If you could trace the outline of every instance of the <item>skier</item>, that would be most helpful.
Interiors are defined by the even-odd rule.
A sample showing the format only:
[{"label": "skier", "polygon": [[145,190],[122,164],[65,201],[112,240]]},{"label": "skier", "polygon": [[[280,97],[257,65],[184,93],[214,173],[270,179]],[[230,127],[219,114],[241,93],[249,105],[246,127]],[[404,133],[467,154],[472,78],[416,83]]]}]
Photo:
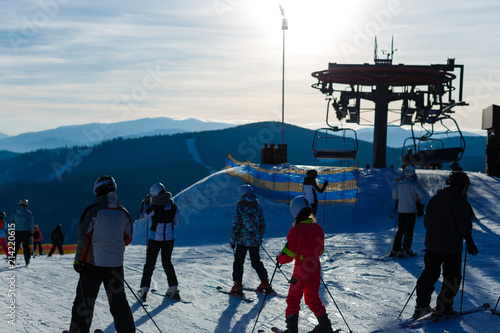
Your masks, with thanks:
[{"label": "skier", "polygon": [[461,266],[463,239],[466,239],[466,248],[469,254],[476,255],[478,251],[471,234],[472,224],[468,208],[465,202],[464,197],[469,187],[470,182],[468,176],[462,172],[452,172],[449,177],[449,186],[439,191],[429,201],[424,220],[426,231],[425,243],[426,251],[424,260],[425,266],[417,282],[417,295],[415,311],[413,317],[417,318],[431,311],[430,303],[435,284],[439,278],[443,265],[443,281],[441,290],[437,298],[436,306],[433,316],[454,315],[453,300],[459,289],[461,278]]},{"label": "skier", "polygon": [[[33,216],[32,212],[28,208],[28,199],[21,199],[19,203],[18,208],[15,213],[12,214],[10,218],[10,223],[15,224],[15,253],[14,257],[16,257],[20,247],[22,243],[22,245],[26,267],[30,264],[31,253],[30,246],[31,236],[33,232]],[[15,264],[18,261],[14,260]]]},{"label": "skier", "polygon": [[38,246],[39,251],[39,255],[41,255],[43,254],[41,241],[43,240],[43,237],[41,232],[37,225],[34,226],[33,235],[33,253],[34,255]]},{"label": "skier", "polygon": [[6,238],[6,231],[8,231],[7,224],[6,226],[5,219],[6,213],[4,212],[0,212],[0,246],[3,250],[6,256],[6,260],[7,259],[9,258],[8,251],[7,243]]},{"label": "skier", "polygon": [[139,215],[141,219],[146,219],[150,218],[152,222],[150,229],[147,247],[146,260],[143,270],[143,274],[141,282],[141,288],[139,292],[142,301],[145,301],[150,287],[152,274],[155,268],[157,257],[161,249],[161,257],[162,265],[167,277],[169,287],[165,295],[175,299],[180,299],[180,295],[178,289],[178,282],[174,267],[171,262],[171,258],[174,246],[174,226],[180,225],[180,216],[178,208],[173,201],[171,193],[167,191],[162,183],[156,183],[150,187],[151,201],[152,205]]},{"label": "skier", "polygon": [[318,201],[316,192],[323,193],[328,185],[328,181],[324,181],[323,186],[320,188],[317,183],[317,178],[318,174],[317,171],[312,169],[307,171],[303,183],[303,188],[302,192],[304,196],[308,199],[311,204],[312,210],[313,215],[316,216],[317,209],[318,205]]},{"label": "skier", "polygon": [[265,229],[265,221],[262,209],[251,185],[241,185],[238,190],[239,200],[236,205],[236,209],[233,221],[233,225],[230,244],[234,251],[233,276],[234,285],[231,290],[231,293],[238,294],[243,294],[243,289],[242,280],[244,268],[244,263],[247,251],[249,252],[252,266],[256,272],[261,282],[257,289],[263,292],[271,292],[273,291],[268,279],[268,274],[260,258],[259,251]]},{"label": "skier", "polygon": [[393,199],[398,200],[398,221],[399,227],[394,240],[393,247],[389,255],[390,257],[401,256],[414,256],[415,254],[411,249],[416,218],[417,202],[419,202],[425,197],[425,193],[420,188],[414,179],[415,175],[415,168],[410,165],[405,168],[405,180],[397,183],[394,188],[392,194]]},{"label": "skier", "polygon": [[286,317],[287,333],[298,333],[298,322],[301,300],[303,295],[306,304],[318,319],[319,324],[313,329],[312,333],[322,333],[333,332],[325,307],[319,295],[319,290],[321,279],[321,265],[319,257],[324,251],[324,234],[322,228],[315,221],[312,211],[311,205],[305,196],[298,196],[291,201],[290,205],[291,213],[295,220],[293,226],[289,231],[287,237],[287,242],[281,253],[276,258],[278,267],[295,260],[295,264],[287,299]]},{"label": "skier", "polygon": [[64,255],[63,249],[63,245],[64,235],[62,231],[62,225],[60,224],[51,232],[52,246],[51,250],[49,251],[48,258],[49,256],[50,258],[55,251],[57,247],[58,250],[60,255]]},{"label": "skier", "polygon": [[97,201],[85,209],[81,216],[78,228],[78,235],[77,248],[73,265],[75,271],[80,274],[73,305],[70,332],[89,332],[92,320],[94,307],[101,284],[103,284],[107,295],[111,313],[113,317],[116,332],[121,333],[135,332],[135,324],[124,290],[124,277],[123,264],[125,247],[129,244],[132,238],[133,225],[131,217],[127,210],[121,205],[116,194],[116,181],[110,176],[102,176],[97,179],[94,186],[94,193]]}]

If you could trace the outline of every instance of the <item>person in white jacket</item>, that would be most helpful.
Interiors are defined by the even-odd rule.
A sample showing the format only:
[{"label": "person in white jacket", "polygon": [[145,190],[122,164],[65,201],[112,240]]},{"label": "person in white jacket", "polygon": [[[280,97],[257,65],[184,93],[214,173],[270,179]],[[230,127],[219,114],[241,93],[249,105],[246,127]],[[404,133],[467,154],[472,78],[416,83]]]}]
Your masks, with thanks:
[{"label": "person in white jacket", "polygon": [[425,194],[420,188],[415,180],[415,169],[412,165],[405,167],[405,179],[397,183],[392,192],[392,198],[398,201],[398,230],[395,236],[392,250],[389,255],[392,257],[396,256],[403,257],[416,255],[411,249],[416,218],[417,204],[425,198]]}]

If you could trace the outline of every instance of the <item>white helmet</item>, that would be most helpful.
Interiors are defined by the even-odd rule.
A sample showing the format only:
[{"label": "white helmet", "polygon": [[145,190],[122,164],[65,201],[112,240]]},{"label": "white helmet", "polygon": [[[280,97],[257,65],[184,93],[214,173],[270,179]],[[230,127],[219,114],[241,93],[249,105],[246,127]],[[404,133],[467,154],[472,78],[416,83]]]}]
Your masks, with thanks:
[{"label": "white helmet", "polygon": [[307,207],[311,208],[311,206],[309,200],[304,196],[297,196],[291,201],[290,205],[290,209],[293,217],[296,218],[302,210],[303,209]]},{"label": "white helmet", "polygon": [[238,194],[241,200],[247,194],[253,192],[253,188],[250,185],[246,184],[241,186],[240,186],[238,190]]},{"label": "white helmet", "polygon": [[405,169],[405,177],[411,177],[415,176],[415,169],[412,165],[408,165]]},{"label": "white helmet", "polygon": [[160,194],[160,193],[165,191],[165,188],[163,184],[161,183],[156,183],[150,187],[150,193],[153,198]]}]

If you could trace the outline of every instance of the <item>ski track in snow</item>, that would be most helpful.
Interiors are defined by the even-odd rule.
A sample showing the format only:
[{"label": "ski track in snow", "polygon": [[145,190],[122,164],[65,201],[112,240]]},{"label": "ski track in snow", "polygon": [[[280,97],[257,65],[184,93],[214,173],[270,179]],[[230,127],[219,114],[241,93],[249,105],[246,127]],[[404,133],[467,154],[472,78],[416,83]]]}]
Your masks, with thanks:
[{"label": "ski track in snow", "polygon": [[[356,332],[495,332],[500,322],[500,317],[484,312],[431,325],[418,329],[403,329],[398,327],[398,315],[412,291],[423,268],[425,230],[422,223],[423,218],[417,218],[413,246],[418,255],[412,258],[389,258],[385,255],[391,247],[395,218],[389,218],[393,213],[394,201],[391,197],[393,183],[398,173],[390,169],[360,170],[358,203],[354,205],[336,204],[318,208],[318,222],[325,229],[326,247],[322,258],[323,278],[335,301],[336,306],[325,289],[321,286],[320,293],[335,328],[347,328],[337,309],[337,305],[351,329]],[[182,303],[149,293],[146,309],[164,332],[251,332],[265,296],[247,290],[246,295],[255,299],[251,304],[215,291],[216,286],[231,287],[233,254],[229,246],[229,239],[237,187],[242,184],[240,180],[220,172],[203,180],[182,192],[176,198],[181,211],[191,209],[185,203],[192,193],[203,196],[203,187],[216,189],[217,194],[203,197],[203,205],[192,208],[187,221],[175,230],[180,241],[174,250],[173,261],[178,277],[181,297],[193,303]],[[69,327],[72,303],[75,296],[78,275],[72,269],[73,254],[60,256],[56,254],[52,257],[40,256],[32,259],[30,266],[26,268],[22,256],[17,269],[9,270],[5,262],[0,268],[0,300],[3,311],[0,324],[0,332],[59,332]],[[472,183],[468,197],[479,219],[475,221],[473,235],[480,254],[476,256],[467,255],[465,278],[464,309],[487,302],[494,307],[500,293],[500,263],[497,246],[500,242],[499,212],[500,184],[498,180],[481,174],[469,173]],[[273,259],[282,250],[291,221],[288,205],[261,199],[267,223],[266,237],[262,245]],[[125,255],[125,277],[134,292],[139,289],[146,249],[141,243],[145,236],[144,228],[137,224],[134,231],[134,244],[127,247]],[[255,329],[270,331],[271,326],[284,327],[286,300],[276,297],[268,297]],[[92,329],[101,328],[107,333],[115,332],[105,292],[102,287],[95,306]],[[443,187],[448,171],[417,170],[419,182],[428,195],[424,203],[439,189]],[[126,287],[127,298],[130,304],[138,332],[159,332],[127,286]],[[9,285],[8,277],[15,274],[16,325],[8,325],[6,307],[11,299],[6,296]],[[287,294],[288,288],[286,277],[290,278],[293,266],[289,264],[276,271],[272,285],[278,293]],[[169,287],[159,259],[150,286],[162,294]],[[303,303],[298,327],[301,332],[311,331],[317,322],[313,315]],[[247,258],[243,283],[251,287],[258,286],[258,279]],[[274,266],[266,253],[261,249],[261,256],[271,278]],[[406,319],[412,314],[415,301],[415,294],[408,304],[400,319]],[[455,309],[459,309],[461,291],[455,299]],[[189,235],[193,240],[193,244],[186,244]],[[212,236],[220,232],[219,239]],[[436,291],[441,289],[438,281]]]}]

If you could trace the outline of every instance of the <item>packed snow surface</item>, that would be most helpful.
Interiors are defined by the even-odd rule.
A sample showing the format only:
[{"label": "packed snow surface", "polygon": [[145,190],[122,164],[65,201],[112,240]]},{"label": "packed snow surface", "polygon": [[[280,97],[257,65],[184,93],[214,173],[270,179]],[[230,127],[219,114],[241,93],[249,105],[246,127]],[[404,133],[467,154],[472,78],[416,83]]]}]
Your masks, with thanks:
[{"label": "packed snow surface", "polygon": [[[389,259],[386,254],[391,245],[396,220],[391,192],[398,172],[391,169],[360,169],[359,184],[359,200],[357,204],[319,205],[317,221],[324,229],[326,236],[326,249],[321,259],[323,278],[331,294],[322,285],[320,293],[335,328],[356,332],[498,332],[500,317],[487,311],[426,326],[420,329],[403,329],[398,327],[399,320],[411,316],[415,303],[413,294],[400,319],[398,316],[413,289],[422,270],[425,231],[421,217],[417,219],[413,248],[419,255],[412,258]],[[181,297],[191,303],[176,302],[155,294],[149,294],[146,309],[163,332],[251,332],[265,296],[249,291],[245,293],[255,299],[252,304],[216,291],[215,286],[231,287],[233,254],[229,242],[238,188],[242,183],[238,178],[229,176],[222,171],[204,179],[181,192],[174,198],[181,211],[183,222],[176,230],[176,245],[173,255],[173,261],[178,277]],[[8,269],[5,261],[0,269],[0,298],[1,310],[0,332],[61,332],[69,327],[72,303],[75,296],[78,274],[72,270],[73,254],[60,256],[56,254],[52,257],[42,256],[33,258],[28,268],[21,256],[16,269]],[[473,237],[479,250],[478,256],[466,256],[465,284],[462,305],[464,309],[486,303],[494,307],[500,294],[500,271],[499,260],[500,228],[499,224],[500,180],[481,174],[469,173],[472,182],[468,196],[478,218],[474,223]],[[259,198],[264,210],[267,226],[261,257],[271,277],[274,270],[273,260],[283,247],[292,219],[287,205]],[[125,278],[135,293],[139,288],[145,257],[146,226],[144,221],[136,221],[133,244],[127,247],[125,254]],[[272,326],[284,327],[285,299],[268,296],[255,328],[269,332]],[[92,329],[99,328],[106,332],[116,332],[105,293],[102,288],[95,307]],[[445,186],[447,172],[418,170],[418,180],[428,195],[424,203],[439,189]],[[138,332],[160,332],[128,288],[127,297],[132,310]],[[284,266],[274,274],[273,285],[276,291],[286,294],[288,289],[287,280],[291,275],[293,264]],[[152,288],[163,294],[168,286],[159,258],[153,277]],[[316,319],[304,304],[299,321],[300,332],[309,332],[316,324]],[[256,288],[259,281],[247,258],[243,284]],[[460,308],[462,294],[461,290],[455,299],[455,310]],[[439,281],[436,286],[437,293],[441,287]],[[340,317],[340,311],[348,324]]]}]

